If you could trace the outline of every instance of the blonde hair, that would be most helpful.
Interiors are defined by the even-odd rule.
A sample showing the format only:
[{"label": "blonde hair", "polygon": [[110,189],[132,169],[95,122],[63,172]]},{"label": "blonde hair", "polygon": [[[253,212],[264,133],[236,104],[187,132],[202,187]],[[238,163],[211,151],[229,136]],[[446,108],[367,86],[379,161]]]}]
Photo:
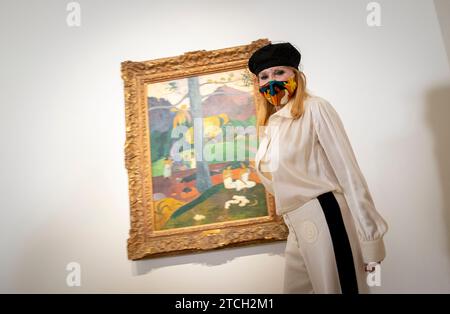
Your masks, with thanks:
[{"label": "blonde hair", "polygon": [[[297,119],[301,117],[304,112],[304,102],[310,95],[306,89],[306,77],[303,72],[296,68],[290,67],[294,72],[297,84],[296,90],[292,96],[294,98],[292,107],[291,108],[291,112],[293,119]],[[256,98],[256,120],[257,134],[259,134],[259,127],[267,125],[268,120],[271,115],[276,112],[274,105],[268,102],[266,98],[259,92],[259,81],[257,75],[253,75],[255,91],[254,93]]]}]

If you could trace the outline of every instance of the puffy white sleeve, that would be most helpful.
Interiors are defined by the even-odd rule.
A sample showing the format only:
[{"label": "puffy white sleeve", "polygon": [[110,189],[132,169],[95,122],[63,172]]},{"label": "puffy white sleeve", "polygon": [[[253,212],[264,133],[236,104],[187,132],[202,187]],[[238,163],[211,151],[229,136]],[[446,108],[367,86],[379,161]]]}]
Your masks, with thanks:
[{"label": "puffy white sleeve", "polygon": [[372,197],[369,191],[368,186],[359,166],[342,122],[338,114],[329,102],[322,98],[311,106],[311,112],[315,129],[320,143],[328,159],[343,190],[344,195],[355,223],[361,245],[364,262],[378,262],[384,260],[386,253],[383,238],[388,229],[387,223],[376,210]]}]

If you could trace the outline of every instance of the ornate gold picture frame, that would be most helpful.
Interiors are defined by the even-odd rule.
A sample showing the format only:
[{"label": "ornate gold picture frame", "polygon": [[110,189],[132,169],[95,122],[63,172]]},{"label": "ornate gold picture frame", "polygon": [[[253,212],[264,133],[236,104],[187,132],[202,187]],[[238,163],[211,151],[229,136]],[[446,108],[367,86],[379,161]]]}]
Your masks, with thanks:
[{"label": "ornate gold picture frame", "polygon": [[203,50],[188,52],[178,56],[140,62],[122,61],[122,76],[124,83],[126,126],[125,161],[129,179],[130,217],[131,223],[128,242],[128,259],[135,260],[144,258],[216,249],[226,247],[281,240],[285,240],[289,232],[281,217],[276,215],[274,197],[266,192],[253,167],[253,157],[256,152],[258,140],[255,130],[256,107],[254,97],[257,88],[247,67],[248,59],[255,50],[269,43],[268,39],[259,39],[247,45],[208,51]]}]

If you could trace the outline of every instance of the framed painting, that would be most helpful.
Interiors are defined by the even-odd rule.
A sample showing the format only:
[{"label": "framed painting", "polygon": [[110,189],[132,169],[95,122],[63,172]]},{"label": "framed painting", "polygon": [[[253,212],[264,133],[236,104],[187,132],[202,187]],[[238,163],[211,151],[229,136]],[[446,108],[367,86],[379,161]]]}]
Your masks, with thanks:
[{"label": "framed painting", "polygon": [[121,63],[124,86],[126,125],[125,162],[128,173],[130,206],[130,229],[128,241],[128,258],[132,260],[191,252],[196,252],[234,246],[282,240],[286,239],[288,230],[281,217],[276,214],[274,198],[265,189],[254,169],[254,159],[259,141],[256,129],[256,107],[254,96],[257,89],[253,82],[252,74],[247,67],[248,59],[255,50],[269,43],[268,39],[259,39],[247,45],[208,51],[204,50],[187,52],[178,56],[139,62],[127,61]]}]

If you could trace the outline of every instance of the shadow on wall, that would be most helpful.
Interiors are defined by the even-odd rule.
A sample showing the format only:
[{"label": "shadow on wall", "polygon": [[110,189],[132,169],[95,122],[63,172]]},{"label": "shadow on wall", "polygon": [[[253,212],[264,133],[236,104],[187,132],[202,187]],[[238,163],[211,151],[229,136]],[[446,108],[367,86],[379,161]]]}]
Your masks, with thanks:
[{"label": "shadow on wall", "polygon": [[449,140],[450,130],[450,125],[449,121],[450,113],[450,83],[433,89],[428,92],[426,96],[426,103],[427,105],[426,116],[431,132],[432,130],[434,141],[434,153],[436,157],[442,190],[443,200],[443,218],[447,228],[447,253],[450,258],[450,173],[450,144]]},{"label": "shadow on wall", "polygon": [[277,255],[284,256],[286,241],[278,241],[270,243],[220,249],[197,253],[187,254],[175,256],[162,257],[139,260],[132,262],[132,272],[133,276],[145,275],[153,270],[163,267],[186,264],[199,264],[209,266],[213,266],[225,264],[232,261],[233,259],[241,257],[264,254],[269,255]]}]

